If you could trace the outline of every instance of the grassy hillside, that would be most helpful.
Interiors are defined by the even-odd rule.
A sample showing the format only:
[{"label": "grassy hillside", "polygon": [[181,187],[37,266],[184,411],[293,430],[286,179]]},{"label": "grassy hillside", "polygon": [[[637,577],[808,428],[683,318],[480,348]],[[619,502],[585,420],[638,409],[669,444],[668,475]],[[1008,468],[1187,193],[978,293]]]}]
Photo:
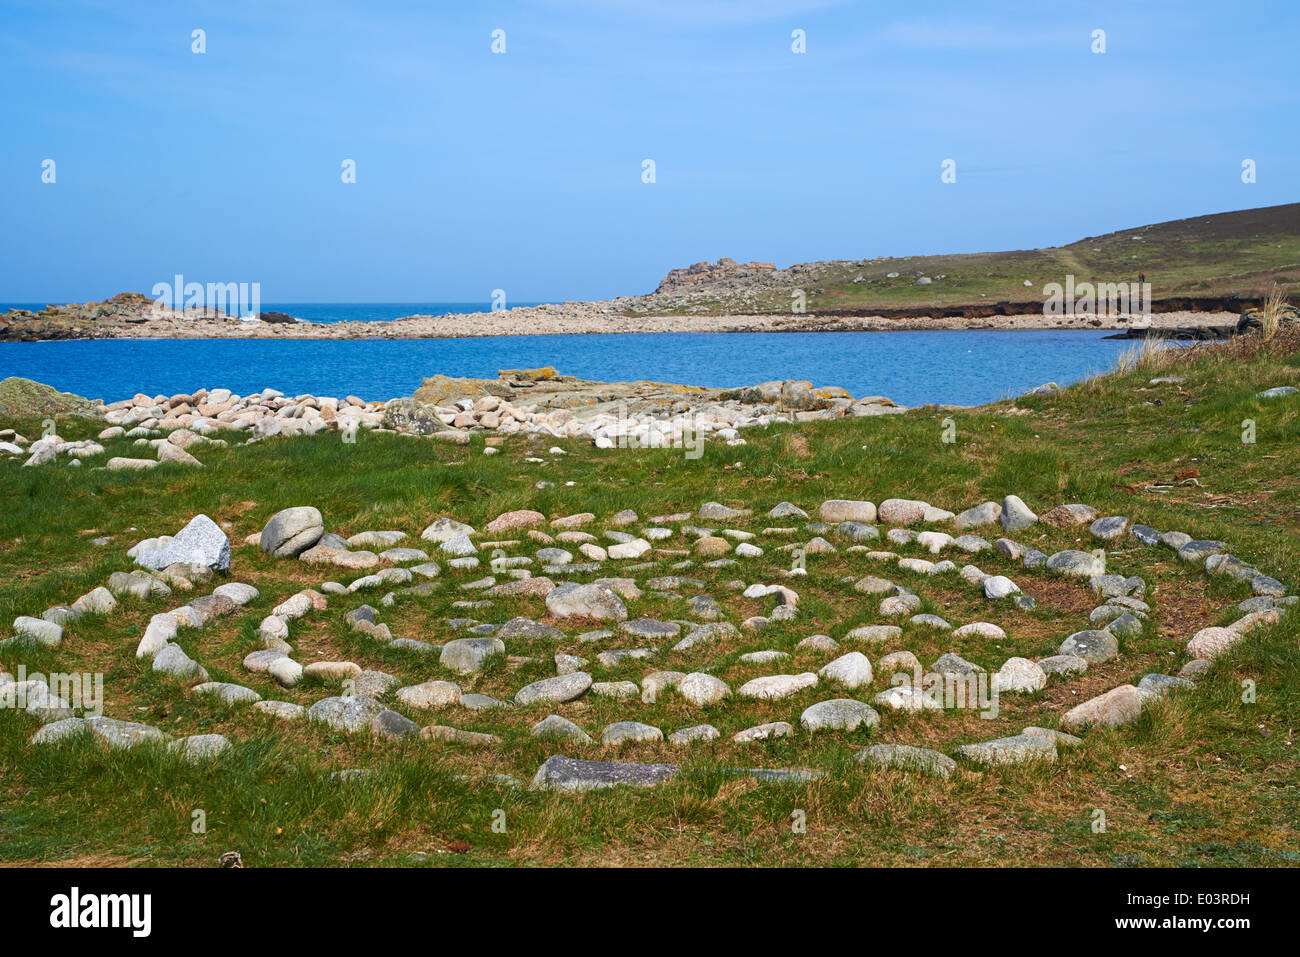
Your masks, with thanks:
[{"label": "grassy hillside", "polygon": [[[876,732],[823,732],[745,746],[731,743],[731,732],[761,721],[797,721],[807,705],[834,695],[824,686],[775,703],[728,701],[705,714],[670,694],[655,704],[586,699],[564,706],[417,717],[499,735],[505,745],[481,750],[420,740],[384,743],[198,700],[140,665],[132,654],[148,617],[178,600],[126,601],[115,615],[74,623],[61,649],[0,653],[0,667],[105,671],[109,716],[144,721],[173,734],[224,732],[235,746],[212,765],[184,766],[155,748],[116,754],[78,742],[36,749],[27,743],[37,724],[13,711],[0,711],[0,857],[3,861],[214,865],[220,853],[238,851],[247,865],[518,864],[938,865],[1003,864],[1295,866],[1299,861],[1300,614],[1253,632],[1213,666],[1194,692],[1173,692],[1129,726],[1086,732],[1084,745],[1053,764],[961,771],[948,780],[861,767],[849,757],[872,740],[950,747],[1057,721],[1063,708],[1151,671],[1177,671],[1187,639],[1204,625],[1228,622],[1249,590],[1126,538],[1111,553],[1114,567],[1146,577],[1154,610],[1146,632],[1124,642],[1121,657],[1023,698],[1004,697],[1002,715],[990,722],[969,713],[883,714]],[[596,450],[583,443],[508,437],[502,455],[390,435],[363,435],[353,445],[325,435],[202,452],[205,469],[123,473],[0,464],[0,620],[68,601],[130,565],[122,551],[143,536],[174,532],[198,511],[231,523],[235,577],[262,589],[248,612],[181,635],[180,643],[219,679],[247,684],[266,696],[307,703],[328,693],[310,681],[288,691],[240,668],[262,616],[291,593],[332,575],[238,545],[280,507],[315,503],[334,532],[403,528],[414,538],[433,517],[446,514],[479,526],[504,510],[530,506],[552,516],[591,510],[602,520],[627,507],[646,518],[716,500],[757,510],[736,526],[760,532],[769,508],[786,498],[812,511],[826,498],[919,497],[955,510],[1014,491],[1038,511],[1078,501],[1158,527],[1227,541],[1237,554],[1293,587],[1300,577],[1300,397],[1263,401],[1256,392],[1300,380],[1300,340],[1286,334],[1263,348],[1254,337],[1098,378],[1066,390],[956,413],[926,407],[901,415],[749,430],[745,447],[711,444],[697,461],[674,451]],[[957,581],[887,572],[924,595],[925,608],[955,621],[1000,621],[1009,633],[1005,645],[909,628],[901,644],[927,662],[951,649],[990,669],[1012,654],[1048,655],[1096,601],[1084,585],[1069,584],[984,552],[969,561],[1013,577],[1041,601],[1033,612],[991,606]],[[818,631],[840,639],[849,627],[874,620],[875,600],[844,583],[877,569],[843,550],[809,557],[798,617],[701,653],[657,658],[653,668],[718,667],[731,683],[766,672],[814,670],[824,662],[794,645]],[[655,790],[557,796],[457,776],[498,772],[526,780],[556,750],[578,757],[681,762],[689,773]],[[430,658],[386,647],[345,627],[341,615],[373,594],[339,597],[292,627],[294,648],[419,680],[449,676]],[[709,720],[724,732],[721,740],[686,751],[660,743],[610,749],[542,745],[527,728],[554,709],[598,736],[605,723],[630,717],[665,730]],[[467,592],[456,586],[482,572],[444,574],[441,588],[381,610],[395,636],[443,642]],[[585,655],[630,641],[581,646],[571,636],[529,647],[530,662],[499,662],[464,687],[505,698],[523,683],[554,673],[554,651]],[[777,581],[788,560],[761,534],[768,555],[733,569],[691,569],[737,621],[766,607],[728,588],[729,580]],[[826,772],[814,783],[768,784],[722,772],[725,767],[796,767]],[[1087,539],[1087,531],[1034,527],[1016,537],[1047,552]],[[470,614],[490,621],[539,614],[539,600],[515,597]],[[646,593],[628,611],[683,618],[686,608]],[[790,650],[794,661],[765,669],[739,662],[743,651]],[[596,680],[636,679],[651,666],[627,661]],[[375,776],[344,784],[328,776],[341,768],[372,768]],[[93,435],[93,424],[66,422],[65,437]],[[207,833],[191,833],[193,810],[206,811]],[[955,417],[956,442],[941,441],[947,417]],[[1245,419],[1255,422],[1257,442],[1242,444]],[[793,812],[807,815],[806,834],[791,830]],[[1187,377],[1181,383],[1150,385],[1156,374]],[[1243,702],[1243,681],[1254,682],[1257,698]],[[1106,812],[1106,831],[1093,830],[1096,809]],[[119,439],[108,454],[133,454]]]},{"label": "grassy hillside", "polygon": [[[872,260],[818,263],[807,280],[808,310],[859,310],[979,304],[1003,301],[1041,301],[1043,284],[1063,281],[1071,273],[1077,281],[1136,282],[1139,272],[1145,273],[1154,297],[1260,297],[1276,283],[1293,301],[1300,292],[1300,203],[1279,206],[1209,215],[1122,230],[1080,240],[1063,247],[957,255],[914,256]],[[753,291],[754,305],[759,311],[790,311],[789,282],[779,288]],[[734,296],[718,291],[715,307],[724,311]],[[917,284],[920,276],[931,277],[931,284]]]}]

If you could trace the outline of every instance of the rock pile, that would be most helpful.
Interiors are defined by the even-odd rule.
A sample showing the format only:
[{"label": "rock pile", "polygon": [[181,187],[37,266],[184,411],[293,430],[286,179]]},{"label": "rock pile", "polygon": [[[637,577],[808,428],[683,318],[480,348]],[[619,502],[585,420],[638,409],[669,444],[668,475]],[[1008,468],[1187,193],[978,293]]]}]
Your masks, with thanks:
[{"label": "rock pile", "polygon": [[32,442],[10,429],[0,433],[0,452],[27,456],[25,465],[44,465],[63,455],[75,462],[105,454],[104,442],[126,438],[152,457],[119,456],[108,460],[106,467],[113,470],[148,469],[165,462],[201,466],[195,451],[228,445],[221,432],[245,432],[251,441],[329,431],[354,436],[361,429],[381,429],[465,445],[475,431],[589,438],[598,448],[695,448],[708,438],[741,445],[740,429],[777,422],[903,413],[906,409],[879,395],[856,399],[838,387],[815,387],[807,381],[770,382],[740,389],[712,389],[651,382],[601,383],[561,375],[550,369],[502,370],[497,380],[430,377],[413,396],[381,402],[303,394],[292,397],[270,388],[243,397],[221,388],[167,396],[142,394],[106,405],[68,396],[85,405],[78,414],[101,415],[107,425],[95,441],[67,442],[53,434]]}]

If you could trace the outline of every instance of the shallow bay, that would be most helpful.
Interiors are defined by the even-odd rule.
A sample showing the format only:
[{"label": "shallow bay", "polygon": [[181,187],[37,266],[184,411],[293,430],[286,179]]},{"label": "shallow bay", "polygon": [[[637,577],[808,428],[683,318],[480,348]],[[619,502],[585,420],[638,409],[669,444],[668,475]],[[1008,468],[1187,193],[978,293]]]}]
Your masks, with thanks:
[{"label": "shallow bay", "polygon": [[553,366],[561,373],[602,381],[650,380],[716,387],[747,385],[774,379],[807,379],[819,386],[842,386],[855,396],[884,395],[907,407],[931,402],[971,406],[1018,394],[1050,380],[1065,384],[1106,369],[1132,343],[1105,339],[1102,332],[946,330],[941,331],[530,336],[386,340],[119,339],[0,343],[0,377],[23,376],[89,397],[115,401],[137,393],[172,394],[219,386],[246,393],[272,387],[288,394],[357,395],[371,401],[411,394],[429,375],[495,377],[498,369]]}]

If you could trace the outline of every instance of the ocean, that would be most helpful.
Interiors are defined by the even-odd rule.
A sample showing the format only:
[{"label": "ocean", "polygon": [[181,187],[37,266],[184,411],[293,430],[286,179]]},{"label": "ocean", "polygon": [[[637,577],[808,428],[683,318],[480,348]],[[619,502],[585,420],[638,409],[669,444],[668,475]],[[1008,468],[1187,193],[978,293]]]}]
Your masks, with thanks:
[{"label": "ocean", "polygon": [[[346,321],[387,321],[412,315],[439,315],[460,314],[489,311],[491,302],[406,302],[384,303],[346,303],[298,302],[260,303],[262,312],[280,312],[306,321],[326,323]],[[38,312],[50,304],[42,302],[0,302],[0,314],[13,309],[25,309]],[[531,301],[511,302],[507,303],[511,307],[535,306],[542,303]]]},{"label": "ocean", "polygon": [[[270,387],[288,394],[355,395],[375,401],[411,394],[427,375],[495,377],[498,369],[552,366],[562,373],[608,382],[643,379],[716,387],[741,386],[774,379],[807,379],[819,386],[841,386],[855,396],[884,395],[905,406],[935,403],[974,405],[1016,395],[1051,380],[1064,385],[1109,368],[1130,343],[1106,339],[1103,332],[1046,330],[1018,331],[934,331],[793,333],[548,335],[449,339],[286,340],[122,339],[0,343],[0,377],[22,376],[88,397],[114,401],[137,394],[172,394],[222,386],[244,394]],[[321,321],[368,317],[389,319],[415,312],[462,312],[479,304],[282,304],[263,307]]]}]

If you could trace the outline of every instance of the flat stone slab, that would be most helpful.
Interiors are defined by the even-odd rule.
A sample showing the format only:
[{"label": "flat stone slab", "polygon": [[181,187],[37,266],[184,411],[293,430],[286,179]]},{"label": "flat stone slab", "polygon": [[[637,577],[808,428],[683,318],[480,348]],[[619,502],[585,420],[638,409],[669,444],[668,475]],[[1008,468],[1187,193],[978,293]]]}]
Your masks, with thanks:
[{"label": "flat stone slab", "polygon": [[577,724],[559,715],[552,714],[533,725],[530,731],[531,735],[542,739],[568,741],[585,744],[591,743],[593,739]]},{"label": "flat stone slab", "polygon": [[940,696],[927,692],[923,688],[910,685],[895,685],[877,694],[873,699],[873,703],[897,711],[941,710],[943,706]]},{"label": "flat stone slab", "polygon": [[1070,635],[1063,641],[1058,650],[1059,655],[1081,657],[1090,664],[1099,664],[1117,657],[1119,653],[1118,641],[1114,635],[1104,630],[1084,630]]},{"label": "flat stone slab", "polygon": [[901,636],[902,632],[900,627],[892,625],[867,625],[857,627],[852,629],[844,635],[843,640],[848,641],[858,641],[870,644],[874,644],[897,639]]},{"label": "flat stone slab", "polygon": [[1149,673],[1140,680],[1137,686],[1139,690],[1158,694],[1162,694],[1175,689],[1195,689],[1195,684],[1187,678],[1158,673]]},{"label": "flat stone slab", "polygon": [[1064,748],[1069,749],[1083,745],[1082,739],[1073,735],[1058,730],[1032,726],[1022,728],[1021,734],[1033,737],[1038,737],[1055,742],[1058,749]]},{"label": "flat stone slab", "polygon": [[1012,657],[1006,661],[992,679],[992,686],[1000,692],[1033,692],[1042,689],[1047,684],[1047,673],[1037,664],[1021,657]]},{"label": "flat stone slab", "polygon": [[307,718],[312,721],[322,722],[335,730],[354,732],[368,728],[373,720],[388,709],[378,701],[362,695],[355,695],[344,697],[329,697],[316,702],[307,711]]},{"label": "flat stone slab", "polygon": [[720,737],[720,733],[715,726],[707,724],[703,724],[680,729],[667,736],[668,743],[677,746],[685,745],[699,741],[705,741],[714,740]]},{"label": "flat stone slab", "polygon": [[287,688],[296,686],[303,677],[304,670],[301,664],[289,657],[283,657],[272,662],[266,672],[282,686]]},{"label": "flat stone slab", "polygon": [[301,705],[291,702],[275,700],[263,700],[254,703],[253,708],[271,716],[283,720],[296,720],[302,718],[305,714],[306,709]]},{"label": "flat stone slab", "polygon": [[756,678],[742,685],[737,692],[738,696],[765,700],[775,700],[795,694],[804,689],[818,684],[817,674],[806,672],[795,675],[775,675]]},{"label": "flat stone slab", "polygon": [[197,763],[214,758],[231,747],[231,743],[225,736],[218,734],[203,734],[190,736],[174,742],[170,748],[188,763]]},{"label": "flat stone slab", "polygon": [[448,726],[436,725],[424,728],[418,734],[427,740],[432,740],[472,747],[494,747],[502,743],[502,739],[491,734],[469,731]]},{"label": "flat stone slab", "polygon": [[593,584],[578,584],[569,582],[559,585],[547,594],[545,600],[548,611],[557,618],[578,618],[605,621],[626,621],[627,609],[621,598],[609,588]]},{"label": "flat stone slab", "polygon": [[1190,540],[1177,549],[1177,558],[1181,561],[1202,567],[1210,556],[1226,552],[1227,548],[1225,543],[1215,540]]},{"label": "flat stone slab", "polygon": [[620,625],[620,629],[626,634],[638,637],[651,639],[673,637],[680,633],[682,627],[674,622],[668,622],[647,618],[643,618],[625,622]]},{"label": "flat stone slab", "polygon": [[443,645],[439,660],[443,666],[460,674],[468,674],[481,670],[488,658],[494,655],[504,655],[506,650],[504,642],[494,637],[480,638],[454,639]]},{"label": "flat stone slab", "polygon": [[165,741],[167,737],[163,732],[149,725],[102,717],[82,718],[72,717],[46,724],[31,737],[31,744],[51,743],[89,731],[97,741],[113,749],[123,750],[132,748],[144,743]]},{"label": "flat stone slab", "polygon": [[913,614],[918,611],[922,604],[920,597],[914,594],[904,594],[888,597],[882,600],[879,606],[880,614],[887,617],[895,617]]},{"label": "flat stone slab", "polygon": [[1134,685],[1122,685],[1082,703],[1062,716],[1061,723],[1070,728],[1093,726],[1113,727],[1131,722],[1140,716],[1147,696]]},{"label": "flat stone slab", "polygon": [[[855,522],[869,524],[874,523],[877,518],[877,508],[872,502],[857,500],[826,500],[820,507],[818,513],[819,517],[823,522],[835,524],[846,522]],[[790,511],[783,514],[795,514]]]},{"label": "flat stone slab", "polygon": [[626,661],[652,658],[658,653],[658,649],[646,647],[632,649],[624,648],[607,650],[596,655],[597,663],[606,668],[614,668]]},{"label": "flat stone slab", "polygon": [[825,776],[825,772],[803,769],[766,768],[742,768],[738,769],[723,769],[726,773],[751,778],[762,783],[783,784],[806,784],[819,780]]},{"label": "flat stone slab", "polygon": [[471,693],[462,695],[459,701],[459,706],[472,710],[486,710],[501,707],[511,707],[508,702],[501,701],[485,694]]},{"label": "flat stone slab", "polygon": [[418,684],[399,688],[396,693],[397,700],[408,707],[420,709],[431,709],[451,706],[459,703],[462,692],[460,686],[453,682],[438,680],[432,680]]},{"label": "flat stone slab", "polygon": [[957,766],[953,759],[937,751],[908,745],[890,744],[877,744],[859,751],[852,757],[856,762],[870,766],[895,768],[902,770],[915,771],[945,778],[949,777]]},{"label": "flat stone slab", "polygon": [[984,669],[954,653],[949,652],[939,657],[932,665],[930,670],[937,674],[947,676],[964,677],[982,672]]},{"label": "flat stone slab", "polygon": [[1231,628],[1211,626],[1198,631],[1188,643],[1186,647],[1187,652],[1195,658],[1212,659],[1221,654],[1237,642],[1243,637],[1241,633]]},{"label": "flat stone slab", "polygon": [[1056,743],[1052,740],[1033,735],[1022,734],[1014,736],[966,745],[957,748],[954,753],[961,757],[974,763],[988,765],[1002,765],[1017,764],[1035,761],[1055,761],[1057,757]]},{"label": "flat stone slab", "polygon": [[1077,550],[1065,550],[1051,555],[1046,562],[1046,568],[1053,573],[1074,577],[1091,578],[1105,573],[1105,564],[1103,559],[1090,553]]},{"label": "flat stone slab", "polygon": [[207,682],[194,686],[192,692],[197,694],[210,695],[227,704],[247,702],[256,702],[261,700],[261,695],[252,689],[232,683],[214,682]]},{"label": "flat stone slab", "polygon": [[1106,541],[1113,541],[1122,537],[1128,526],[1128,518],[1123,516],[1109,516],[1096,519],[1089,526],[1090,533],[1096,538]]},{"label": "flat stone slab", "polygon": [[627,743],[637,743],[662,741],[664,736],[661,730],[654,726],[634,721],[622,721],[607,725],[602,734],[602,744],[609,746],[620,746]]},{"label": "flat stone slab", "polygon": [[591,675],[585,672],[573,672],[573,673],[540,680],[523,687],[515,695],[515,704],[526,705],[538,702],[546,702],[563,703],[580,697],[591,687],[592,681]]},{"label": "flat stone slab", "polygon": [[505,623],[495,632],[495,636],[503,641],[518,640],[556,640],[565,638],[564,633],[558,628],[524,617],[516,617]]},{"label": "flat stone slab", "polygon": [[1300,392],[1297,388],[1290,386],[1279,386],[1264,390],[1256,394],[1256,398],[1269,399],[1279,398],[1296,394]]},{"label": "flat stone slab", "polygon": [[875,710],[865,703],[852,699],[832,699],[812,705],[803,712],[800,719],[801,726],[810,733],[821,730],[835,730],[854,731],[860,728],[875,728],[879,726],[879,715]]},{"label": "flat stone slab", "polygon": [[740,633],[734,625],[726,622],[709,622],[696,627],[673,646],[673,651],[683,651],[699,645],[715,642],[727,638],[738,637]]},{"label": "flat stone slab", "polygon": [[1068,654],[1045,657],[1037,661],[1038,666],[1047,674],[1055,674],[1065,676],[1085,672],[1088,667],[1088,661],[1080,656]]},{"label": "flat stone slab", "polygon": [[737,743],[743,743],[764,740],[771,738],[792,736],[794,732],[793,726],[787,722],[779,721],[762,724],[737,732],[733,737],[733,741]]},{"label": "flat stone slab", "polygon": [[678,682],[676,689],[679,694],[696,707],[707,707],[717,704],[730,695],[730,687],[719,678],[705,673],[697,672],[687,675]]},{"label": "flat stone slab", "polygon": [[258,597],[259,591],[252,585],[240,582],[231,582],[215,587],[212,594],[228,598],[236,604],[242,606]]},{"label": "flat stone slab", "polygon": [[716,502],[708,502],[699,508],[697,515],[700,519],[708,521],[728,521],[745,517],[752,514],[752,509],[744,508],[732,508],[724,506]]},{"label": "flat stone slab", "polygon": [[921,522],[925,519],[927,510],[930,506],[925,501],[890,498],[879,504],[877,517],[880,522],[901,525],[909,525]]},{"label": "flat stone slab", "polygon": [[530,786],[534,790],[549,790],[573,793],[621,786],[652,787],[670,780],[678,774],[679,769],[676,765],[655,763],[649,764],[590,761],[569,758],[560,754],[546,760],[539,768]]},{"label": "flat stone slab", "polygon": [[48,647],[58,647],[63,641],[63,629],[61,625],[43,619],[30,616],[18,616],[13,623],[15,634],[16,644],[27,642],[44,645]]}]

